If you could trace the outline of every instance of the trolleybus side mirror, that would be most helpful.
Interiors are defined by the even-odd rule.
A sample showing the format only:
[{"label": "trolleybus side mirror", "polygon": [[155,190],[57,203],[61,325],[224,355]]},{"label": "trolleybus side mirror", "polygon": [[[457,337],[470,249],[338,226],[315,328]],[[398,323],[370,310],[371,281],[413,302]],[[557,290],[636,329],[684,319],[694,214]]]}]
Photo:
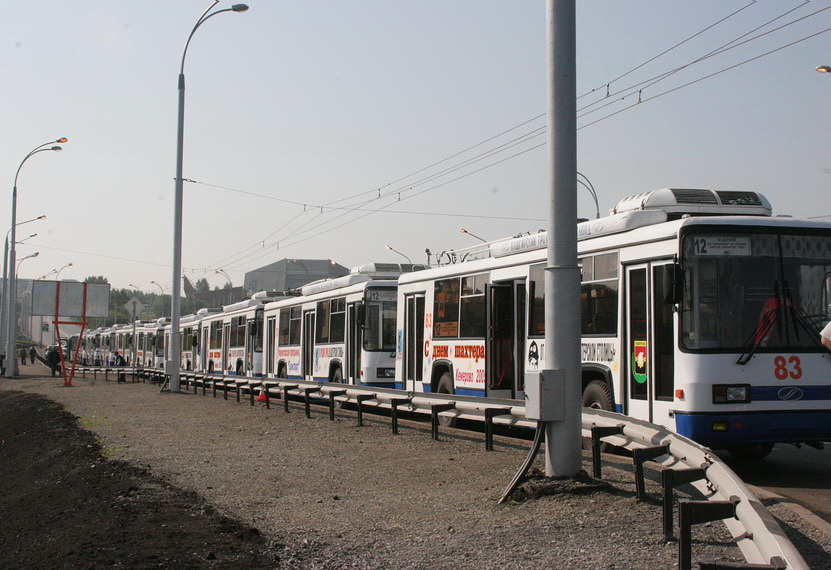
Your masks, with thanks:
[{"label": "trolleybus side mirror", "polygon": [[367,326],[366,321],[366,307],[362,302],[356,306],[356,318],[358,323],[364,328]]},{"label": "trolleybus side mirror", "polygon": [[662,277],[663,281],[662,286],[664,293],[664,302],[667,304],[677,304],[681,302],[682,296],[682,279],[683,273],[679,263],[676,262],[666,265]]}]

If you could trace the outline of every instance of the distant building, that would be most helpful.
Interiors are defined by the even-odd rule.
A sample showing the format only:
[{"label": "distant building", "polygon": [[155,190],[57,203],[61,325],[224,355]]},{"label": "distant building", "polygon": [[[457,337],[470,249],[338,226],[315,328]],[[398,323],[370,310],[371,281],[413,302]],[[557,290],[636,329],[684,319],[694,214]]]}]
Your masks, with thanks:
[{"label": "distant building", "polygon": [[228,288],[203,291],[194,291],[193,296],[194,300],[201,303],[201,306],[213,308],[231,304],[244,299],[247,296],[241,286]]},{"label": "distant building", "polygon": [[349,274],[349,269],[330,260],[310,259],[283,259],[274,263],[246,273],[243,287],[247,295],[261,291],[285,291],[298,288],[310,282],[328,278],[334,278]]}]

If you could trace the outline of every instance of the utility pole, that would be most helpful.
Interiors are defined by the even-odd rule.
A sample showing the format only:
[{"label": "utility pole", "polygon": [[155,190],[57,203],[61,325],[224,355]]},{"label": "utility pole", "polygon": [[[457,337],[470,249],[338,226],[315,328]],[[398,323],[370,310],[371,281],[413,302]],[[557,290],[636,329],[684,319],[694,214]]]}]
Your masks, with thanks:
[{"label": "utility pole", "polygon": [[548,140],[550,176],[549,225],[547,235],[547,265],[545,275],[545,367],[542,374],[531,375],[526,383],[528,398],[526,409],[528,417],[539,420],[546,437],[546,476],[575,476],[581,468],[580,304],[580,273],[577,264],[576,79],[576,33],[575,0],[547,0],[548,96]]}]

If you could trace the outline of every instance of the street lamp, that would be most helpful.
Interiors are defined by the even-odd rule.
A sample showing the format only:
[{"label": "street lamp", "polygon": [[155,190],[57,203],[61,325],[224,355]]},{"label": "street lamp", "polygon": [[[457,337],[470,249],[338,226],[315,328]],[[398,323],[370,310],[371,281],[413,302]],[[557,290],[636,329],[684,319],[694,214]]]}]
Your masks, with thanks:
[{"label": "street lamp", "polygon": [[17,261],[17,269],[18,271],[20,266],[26,259],[37,257],[39,254],[39,252],[35,252],[33,253],[28,255],[24,257]]},{"label": "street lamp", "polygon": [[407,259],[408,263],[412,264],[412,262],[410,258],[401,252],[398,251],[386,244],[385,249],[392,251],[402,256],[406,259]]},{"label": "street lamp", "polygon": [[164,295],[164,291],[162,286],[157,282],[153,280],[151,280],[150,283],[156,285],[160,290],[160,295]]},{"label": "street lamp", "polygon": [[173,262],[171,304],[171,328],[170,353],[171,357],[169,368],[171,392],[179,392],[179,373],[181,366],[181,360],[179,328],[180,318],[180,295],[182,284],[181,257],[182,245],[183,162],[184,105],[185,97],[185,85],[184,64],[189,44],[196,30],[206,21],[213,16],[226,12],[245,12],[249,7],[244,4],[236,4],[229,8],[210,12],[220,0],[215,0],[212,4],[199,18],[188,36],[182,56],[178,81],[178,113],[177,146],[174,211]]},{"label": "street lamp", "polygon": [[471,233],[467,230],[464,228],[460,228],[459,232],[467,234],[483,242],[483,243],[487,243],[487,241],[480,237],[476,235]]},{"label": "street lamp", "polygon": [[600,218],[599,204],[596,192],[592,184],[586,176],[579,172],[577,172],[577,175],[585,180],[585,182],[579,178],[576,181],[588,190],[592,197],[594,201],[596,209],[596,219]]},{"label": "street lamp", "polygon": [[73,262],[69,262],[56,271],[55,281],[59,281],[59,276],[60,274],[65,268],[73,266]]},{"label": "street lamp", "polygon": [[17,242],[17,244],[22,244],[26,241],[37,236],[38,234],[36,233],[34,233],[28,236],[29,237],[24,238]]},{"label": "street lamp", "polygon": [[216,270],[215,273],[221,275],[227,279],[229,287],[228,288],[228,304],[231,304],[232,300],[232,293],[233,287],[232,280],[225,270],[221,269]]},{"label": "street lamp", "polygon": [[[7,310],[6,295],[7,297],[8,265],[9,235],[11,231],[10,227],[6,234],[4,250],[3,272],[2,295],[2,302],[0,302],[0,351],[1,353],[6,345],[6,337],[8,326],[6,323]],[[46,219],[45,214],[37,217],[17,223],[18,226],[40,220]]]},{"label": "street lamp", "polygon": [[814,69],[819,72],[824,73],[831,73],[831,66],[823,65],[822,66],[818,66]]},{"label": "street lamp", "polygon": [[8,365],[6,369],[6,377],[14,377],[17,373],[17,361],[13,358],[16,347],[16,305],[15,301],[16,293],[15,259],[16,253],[15,245],[16,233],[17,183],[20,171],[27,160],[38,153],[48,151],[59,151],[63,148],[55,143],[64,143],[68,140],[63,137],[53,141],[49,141],[37,146],[27,154],[21,162],[16,172],[13,189],[11,226],[9,258],[9,283],[7,299],[7,322],[6,353]]}]

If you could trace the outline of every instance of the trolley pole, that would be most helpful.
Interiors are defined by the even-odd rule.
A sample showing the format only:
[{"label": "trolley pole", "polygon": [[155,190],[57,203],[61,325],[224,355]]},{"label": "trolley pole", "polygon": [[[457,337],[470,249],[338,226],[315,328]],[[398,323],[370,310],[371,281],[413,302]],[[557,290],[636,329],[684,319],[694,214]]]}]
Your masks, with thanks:
[{"label": "trolley pole", "polygon": [[543,378],[553,378],[554,390],[541,390],[542,398],[547,394],[562,399],[561,420],[545,422],[546,472],[547,476],[574,476],[580,471],[582,459],[581,448],[580,312],[580,274],[577,262],[576,54],[576,14],[575,0],[547,0],[548,54],[548,139],[550,175],[550,202],[545,283],[545,367]]}]

